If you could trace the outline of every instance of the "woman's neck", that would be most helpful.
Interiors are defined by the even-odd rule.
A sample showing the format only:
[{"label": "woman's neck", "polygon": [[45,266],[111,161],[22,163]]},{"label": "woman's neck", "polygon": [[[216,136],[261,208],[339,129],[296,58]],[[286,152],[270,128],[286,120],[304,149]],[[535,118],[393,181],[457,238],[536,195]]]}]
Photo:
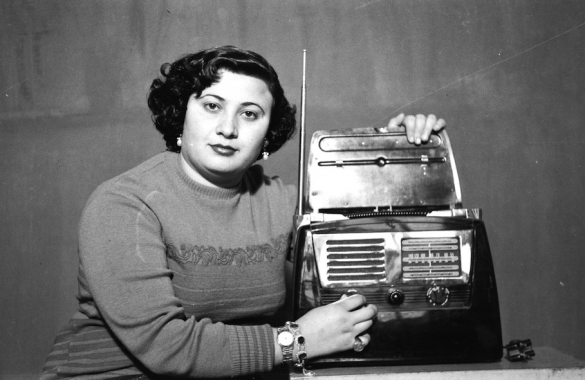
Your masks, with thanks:
[{"label": "woman's neck", "polygon": [[180,152],[178,155],[179,164],[180,168],[184,171],[186,175],[194,181],[202,185],[210,187],[227,189],[231,189],[239,186],[241,182],[243,175],[231,177],[223,176],[215,176],[212,178],[208,178],[204,176],[192,167],[185,159]]}]

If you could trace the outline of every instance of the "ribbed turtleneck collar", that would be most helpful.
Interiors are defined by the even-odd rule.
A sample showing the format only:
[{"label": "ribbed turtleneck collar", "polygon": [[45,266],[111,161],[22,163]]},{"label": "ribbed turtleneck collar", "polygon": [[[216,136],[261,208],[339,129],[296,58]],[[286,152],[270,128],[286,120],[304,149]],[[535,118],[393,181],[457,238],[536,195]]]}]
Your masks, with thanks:
[{"label": "ribbed turtleneck collar", "polygon": [[180,180],[182,182],[199,195],[201,196],[218,199],[232,199],[240,193],[241,183],[236,186],[229,188],[218,188],[204,185],[197,182],[190,178],[183,170],[180,166],[177,153],[166,151],[164,154],[165,164]]}]

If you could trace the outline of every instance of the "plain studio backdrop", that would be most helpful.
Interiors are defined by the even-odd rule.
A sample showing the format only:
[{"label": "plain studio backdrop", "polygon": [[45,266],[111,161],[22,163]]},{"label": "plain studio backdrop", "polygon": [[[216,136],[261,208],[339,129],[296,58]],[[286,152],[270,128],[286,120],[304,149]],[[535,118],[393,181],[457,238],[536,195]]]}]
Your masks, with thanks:
[{"label": "plain studio backdrop", "polygon": [[[145,96],[161,64],[207,47],[230,44],[260,52],[275,66],[290,100],[299,105],[303,48],[308,50],[307,134],[320,129],[382,126],[396,113],[434,113],[446,119],[460,175],[464,207],[482,207],[494,260],[500,300],[504,342],[529,337],[535,346],[549,346],[585,360],[585,275],[585,173],[585,1],[482,0],[338,1],[11,1],[0,3],[0,379],[36,379],[39,375],[54,338],[76,309],[77,225],[83,205],[97,185],[166,149],[151,123]],[[265,164],[269,173],[281,176],[287,183],[297,183],[298,136]]]}]

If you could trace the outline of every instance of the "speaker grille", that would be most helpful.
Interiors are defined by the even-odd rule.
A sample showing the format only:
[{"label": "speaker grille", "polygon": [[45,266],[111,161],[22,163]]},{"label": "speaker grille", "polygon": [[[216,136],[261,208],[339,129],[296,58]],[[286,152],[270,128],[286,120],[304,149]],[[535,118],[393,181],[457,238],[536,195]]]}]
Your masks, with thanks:
[{"label": "speaker grille", "polygon": [[386,280],[385,263],[385,253],[384,248],[385,242],[383,238],[376,238],[372,239],[335,239],[327,240],[325,244],[325,249],[327,253],[327,279],[331,282],[354,282],[377,283]]}]

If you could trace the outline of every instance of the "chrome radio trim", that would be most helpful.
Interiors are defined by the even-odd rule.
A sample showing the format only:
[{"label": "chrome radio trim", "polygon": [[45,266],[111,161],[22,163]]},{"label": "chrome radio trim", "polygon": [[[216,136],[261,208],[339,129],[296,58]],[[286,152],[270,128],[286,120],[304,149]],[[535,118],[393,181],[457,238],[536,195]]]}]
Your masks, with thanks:
[{"label": "chrome radio trim", "polygon": [[[472,230],[440,230],[438,231],[397,231],[362,233],[313,233],[312,237],[319,281],[323,288],[347,287],[356,286],[393,286],[413,284],[467,284],[470,278],[473,236]],[[427,257],[402,257],[407,252],[411,252],[413,245],[402,244],[409,239],[457,239],[457,244],[450,244],[451,247],[457,246],[459,254],[459,260],[455,260],[456,256],[432,256],[433,249],[429,248]],[[429,275],[411,275],[417,271],[411,267],[404,271],[404,261],[429,261]],[[460,273],[449,272],[449,268],[442,267],[455,265],[454,260],[459,262]],[[432,262],[450,261],[448,264],[431,267]]]}]

